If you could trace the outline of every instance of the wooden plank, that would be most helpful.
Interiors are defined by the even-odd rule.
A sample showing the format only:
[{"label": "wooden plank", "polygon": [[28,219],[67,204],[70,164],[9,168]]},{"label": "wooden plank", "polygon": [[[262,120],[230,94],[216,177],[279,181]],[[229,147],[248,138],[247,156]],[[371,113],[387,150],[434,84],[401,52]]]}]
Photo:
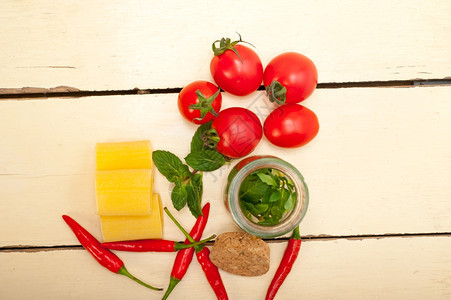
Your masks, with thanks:
[{"label": "wooden plank", "polygon": [[[451,237],[425,237],[421,238],[395,238],[356,240],[304,241],[302,245],[300,255],[287,279],[280,289],[276,299],[291,299],[301,297],[307,299],[346,299],[449,299],[451,295],[451,259],[449,255],[451,244]],[[2,296],[6,299],[33,299],[37,295],[46,299],[122,299],[128,298],[139,299],[161,299],[161,292],[154,292],[138,285],[122,276],[116,275],[99,266],[85,250],[60,250],[40,252],[0,252],[0,277]],[[230,299],[263,299],[269,284],[286,247],[286,243],[270,243],[271,255],[271,264],[269,272],[260,277],[242,277],[221,271],[221,275]],[[156,286],[167,287],[175,253],[118,253],[131,273]],[[211,299],[215,297],[195,257],[187,274],[174,290],[170,299],[181,299],[187,295],[192,299]]]},{"label": "wooden plank", "polygon": [[240,32],[244,39],[253,43],[264,64],[276,55],[286,51],[301,52],[312,58],[319,68],[319,82],[334,82],[444,78],[450,76],[451,36],[451,3],[447,1],[412,1],[395,3],[391,1],[279,1],[275,3],[256,1],[194,1],[182,6],[179,1],[137,1],[129,2],[105,0],[65,1],[56,6],[48,1],[28,1],[3,1],[0,5],[0,17],[2,21],[0,56],[0,68],[1,88],[15,88],[30,87],[51,88],[63,85],[86,90],[181,87],[194,80],[210,79],[209,64],[212,54],[210,48],[213,41],[225,36],[236,38],[236,31]]},{"label": "wooden plank", "polygon": [[[449,99],[451,87],[433,88],[348,89],[318,90],[305,104],[318,114],[321,126],[319,135],[310,144],[298,149],[283,149],[273,146],[264,138],[253,154],[274,154],[294,164],[305,176],[310,192],[310,207],[301,229],[302,235],[346,235],[404,233],[450,232],[451,188],[448,181],[451,177],[451,103]],[[188,154],[190,141],[196,127],[180,118],[176,105],[176,94],[94,97],[78,99],[64,99],[0,101],[0,138],[2,145],[0,149],[0,226],[2,230],[0,246],[23,245],[45,245],[76,244],[75,238],[69,234],[59,215],[66,213],[71,215],[100,238],[99,218],[95,214],[94,179],[95,160],[94,149],[96,142],[150,139],[155,149],[169,150],[183,158]],[[206,229],[206,234],[237,230],[223,204],[223,192],[230,165],[204,176],[204,203],[212,202],[212,217]],[[262,92],[243,98],[224,95],[224,107],[241,106],[251,108],[262,120],[271,110]],[[164,177],[156,171],[155,188],[161,195],[164,204],[172,208],[169,192],[171,187]],[[167,218],[164,237],[179,240],[184,238]],[[186,209],[176,215],[186,227],[191,227],[195,220]]]}]

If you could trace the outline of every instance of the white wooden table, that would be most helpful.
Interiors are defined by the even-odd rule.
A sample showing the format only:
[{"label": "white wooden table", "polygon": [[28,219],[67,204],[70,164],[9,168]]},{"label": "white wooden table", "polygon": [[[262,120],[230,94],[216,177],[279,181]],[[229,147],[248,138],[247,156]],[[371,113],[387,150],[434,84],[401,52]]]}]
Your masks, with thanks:
[{"label": "white wooden table", "polygon": [[[100,239],[99,218],[95,215],[94,174],[95,163],[94,148],[96,142],[150,139],[155,149],[169,150],[183,157],[188,153],[190,139],[196,127],[181,119],[176,108],[177,91],[189,82],[200,79],[210,80],[211,42],[225,36],[236,37],[236,31],[253,44],[264,65],[274,56],[285,51],[297,51],[309,56],[318,66],[320,87],[303,104],[315,111],[320,121],[320,133],[310,144],[294,150],[277,148],[264,139],[253,153],[276,155],[294,164],[304,175],[310,190],[310,208],[301,226],[303,241],[299,258],[276,299],[451,299],[451,40],[451,1],[429,1],[266,1],[127,1],[83,0],[59,2],[2,0],[0,6],[0,294],[1,299],[160,299],[162,294],[148,290],[99,266],[80,245],[61,218],[61,214],[70,214]],[[230,299],[263,299],[286,246],[286,238],[268,242],[271,249],[271,269],[263,277],[244,278],[220,271]],[[203,203],[211,202],[211,217],[203,236],[238,230],[224,207],[222,195],[229,166],[205,176]],[[154,285],[167,287],[175,253],[121,253],[129,271]],[[185,277],[173,292],[171,298],[214,299],[214,295],[195,259]],[[269,113],[264,93],[258,92],[242,99],[224,94],[224,107],[239,106],[252,108],[262,119]],[[168,182],[158,172],[154,183],[165,205],[171,207]],[[164,238],[183,241],[183,236],[166,217]],[[176,215],[186,227],[191,227],[195,219],[185,210]]]}]

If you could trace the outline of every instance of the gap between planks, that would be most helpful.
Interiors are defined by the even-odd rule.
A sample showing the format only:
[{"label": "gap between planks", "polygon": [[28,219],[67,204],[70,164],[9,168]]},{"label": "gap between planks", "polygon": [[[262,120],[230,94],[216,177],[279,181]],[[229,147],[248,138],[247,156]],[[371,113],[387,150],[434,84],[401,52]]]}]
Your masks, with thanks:
[{"label": "gap between planks", "polygon": [[[182,88],[147,89],[115,90],[93,91],[81,91],[75,88],[67,87],[59,87],[52,89],[42,89],[38,88],[39,92],[31,92],[34,88],[14,89],[4,89],[0,88],[0,100],[9,100],[31,98],[53,98],[62,97],[75,98],[95,96],[129,95],[152,94],[168,94],[179,93]],[[375,81],[369,82],[345,82],[319,83],[317,88],[320,89],[357,88],[398,87],[445,86],[451,85],[451,77],[447,77],[443,79],[437,79],[421,80],[423,79],[409,80]],[[451,232],[438,232],[436,233],[393,233],[381,234],[353,235],[335,236],[329,235],[301,236],[304,242],[326,241],[337,240],[356,240],[398,238],[433,237],[441,237],[439,236],[451,237]],[[0,252],[35,252],[65,250],[79,250],[84,249],[79,245],[63,245],[45,246],[17,245],[0,247]],[[285,242],[289,239],[288,238],[270,239],[265,241],[269,243],[280,243]],[[264,90],[263,85],[257,90]],[[206,244],[211,246],[213,242],[209,242]],[[10,90],[16,90],[13,94]]]},{"label": "gap between planks", "polygon": [[[398,233],[380,234],[356,235],[332,236],[328,235],[306,236],[301,236],[303,242],[330,241],[333,240],[342,240],[359,241],[371,239],[401,238],[435,237],[451,237],[451,232],[439,232],[435,233],[406,233],[402,234]],[[71,250],[80,250],[84,248],[80,245],[65,245],[43,246],[19,245],[17,246],[8,246],[0,247],[0,253],[21,252],[26,252],[30,253],[48,251]],[[290,238],[286,237],[285,238],[271,239],[266,239],[266,243],[285,243]],[[214,242],[207,242],[205,245],[212,246]]]},{"label": "gap between planks", "polygon": [[[32,88],[30,87],[18,89],[0,88],[0,100],[5,99],[14,100],[12,99],[38,98],[61,97],[76,98],[94,96],[130,95],[153,94],[168,94],[179,93],[182,88],[169,88],[147,89],[140,89],[136,88],[127,90],[111,90],[85,91],[72,87],[61,86],[49,89],[41,88]],[[402,80],[379,81],[361,82],[342,82],[320,83],[316,86],[319,89],[358,88],[397,87],[442,86],[446,86],[451,85],[451,77],[447,77],[443,79],[424,79]],[[265,90],[264,86],[260,86],[258,90]]]}]

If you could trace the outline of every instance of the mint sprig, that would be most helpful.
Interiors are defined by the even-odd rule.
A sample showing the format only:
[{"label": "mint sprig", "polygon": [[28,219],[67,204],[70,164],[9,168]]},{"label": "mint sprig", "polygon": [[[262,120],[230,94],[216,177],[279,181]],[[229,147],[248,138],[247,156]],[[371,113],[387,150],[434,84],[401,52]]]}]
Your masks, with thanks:
[{"label": "mint sprig", "polygon": [[201,205],[203,190],[203,172],[213,171],[224,165],[226,161],[223,155],[216,151],[216,146],[219,140],[216,131],[211,129],[211,121],[200,126],[196,131],[191,142],[191,151],[185,158],[185,163],[177,156],[169,151],[159,150],[153,151],[152,155],[154,163],[161,174],[170,182],[174,184],[171,193],[171,199],[175,209],[180,210],[187,206],[192,214],[196,217],[202,214]]}]

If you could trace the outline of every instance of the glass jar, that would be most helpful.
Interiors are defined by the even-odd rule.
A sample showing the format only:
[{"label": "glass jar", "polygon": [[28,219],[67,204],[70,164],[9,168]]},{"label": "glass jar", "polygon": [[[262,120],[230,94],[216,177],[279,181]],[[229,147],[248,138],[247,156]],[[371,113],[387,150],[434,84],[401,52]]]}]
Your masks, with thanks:
[{"label": "glass jar", "polygon": [[[277,237],[285,234],[297,227],[305,215],[308,207],[309,200],[308,189],[303,177],[299,171],[291,164],[281,159],[274,156],[251,156],[239,162],[231,171],[228,177],[225,193],[225,204],[232,217],[239,227],[250,234],[264,238]],[[282,173],[291,180],[295,188],[296,194],[296,198],[294,202],[294,207],[284,215],[278,224],[274,225],[262,225],[252,221],[246,217],[241,208],[239,194],[240,188],[245,178],[253,172],[260,169],[276,169]]]}]

